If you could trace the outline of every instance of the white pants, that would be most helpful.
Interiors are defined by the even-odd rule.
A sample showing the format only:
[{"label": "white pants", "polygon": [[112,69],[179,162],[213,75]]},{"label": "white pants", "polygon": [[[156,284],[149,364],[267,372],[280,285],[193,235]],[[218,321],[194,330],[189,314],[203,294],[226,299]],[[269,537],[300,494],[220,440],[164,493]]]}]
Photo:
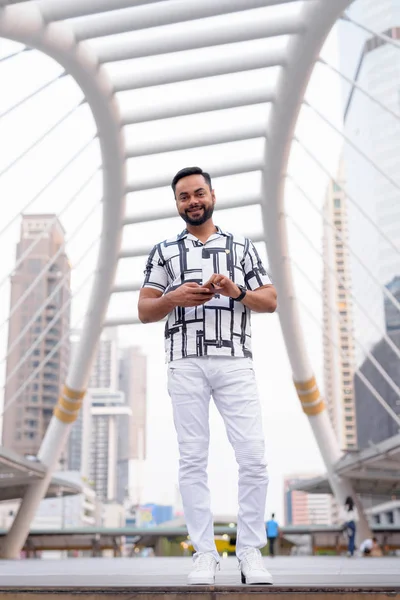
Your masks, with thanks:
[{"label": "white pants", "polygon": [[233,447],[239,468],[238,516],[236,554],[240,560],[244,549],[250,547],[261,548],[266,545],[266,534],[264,518],[268,480],[266,465],[261,411],[251,358],[204,357],[183,359],[171,362],[168,368],[168,390],[172,400],[174,420],[177,432],[180,456],[179,482],[185,518],[192,544],[197,552],[212,552],[218,558],[214,539],[213,520],[210,505],[210,494],[207,483],[207,468],[209,443],[209,404],[211,395],[224,421],[229,441]]}]

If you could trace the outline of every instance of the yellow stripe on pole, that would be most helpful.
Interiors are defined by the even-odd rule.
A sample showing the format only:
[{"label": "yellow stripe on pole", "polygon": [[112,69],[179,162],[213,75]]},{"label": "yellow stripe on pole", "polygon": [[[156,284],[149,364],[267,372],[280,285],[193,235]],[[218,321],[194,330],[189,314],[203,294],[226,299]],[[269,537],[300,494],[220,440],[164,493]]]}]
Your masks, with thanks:
[{"label": "yellow stripe on pole", "polygon": [[77,419],[86,391],[81,391],[73,390],[64,385],[60,396],[52,414],[61,421],[66,424],[72,423]]},{"label": "yellow stripe on pole", "polygon": [[324,410],[325,410],[326,406],[322,399],[315,405],[311,406],[303,405],[303,410],[307,416],[314,416],[320,413]]},{"label": "yellow stripe on pole", "polygon": [[326,406],[320,395],[320,394],[315,377],[313,376],[308,380],[301,382],[294,382],[304,413],[308,416],[315,416],[325,410]]},{"label": "yellow stripe on pole", "polygon": [[82,405],[82,400],[69,400],[62,396],[60,396],[57,403],[68,411],[79,411]]},{"label": "yellow stripe on pole", "polygon": [[66,424],[72,423],[76,420],[78,416],[78,412],[67,412],[61,407],[57,404],[52,414],[62,422]]},{"label": "yellow stripe on pole", "polygon": [[309,391],[316,387],[317,385],[315,377],[314,376],[310,378],[312,379],[306,380],[308,381],[298,382],[294,381],[294,385],[295,385],[297,391]]},{"label": "yellow stripe on pole", "polygon": [[86,393],[86,390],[81,391],[73,390],[67,386],[65,384],[63,387],[62,394],[63,396],[72,400],[79,400],[83,399]]},{"label": "yellow stripe on pole", "polygon": [[302,404],[307,404],[312,403],[319,399],[320,398],[320,394],[318,388],[314,390],[309,392],[304,392],[302,393],[298,392],[298,395]]}]

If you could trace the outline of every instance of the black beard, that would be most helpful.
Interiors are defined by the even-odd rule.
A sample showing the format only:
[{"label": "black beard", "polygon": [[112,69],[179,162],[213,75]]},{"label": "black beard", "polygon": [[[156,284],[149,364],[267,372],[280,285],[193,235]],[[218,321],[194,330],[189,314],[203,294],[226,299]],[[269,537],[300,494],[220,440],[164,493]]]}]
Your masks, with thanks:
[{"label": "black beard", "polygon": [[214,210],[214,205],[210,206],[212,207],[208,208],[203,207],[203,214],[200,218],[196,219],[192,219],[187,213],[186,211],[182,213],[180,213],[180,215],[186,223],[192,226],[199,226],[203,224],[211,218],[213,214]]}]

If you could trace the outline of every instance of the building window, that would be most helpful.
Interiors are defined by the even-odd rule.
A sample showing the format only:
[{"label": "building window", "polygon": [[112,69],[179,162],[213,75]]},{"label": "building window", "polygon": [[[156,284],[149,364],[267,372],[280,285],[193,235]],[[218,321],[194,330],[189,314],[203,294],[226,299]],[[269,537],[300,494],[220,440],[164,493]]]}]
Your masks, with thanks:
[{"label": "building window", "polygon": [[341,199],[339,198],[334,198],[334,207],[337,209],[341,207]]},{"label": "building window", "polygon": [[386,513],[386,517],[389,524],[394,524],[394,516],[393,511],[389,511]]}]

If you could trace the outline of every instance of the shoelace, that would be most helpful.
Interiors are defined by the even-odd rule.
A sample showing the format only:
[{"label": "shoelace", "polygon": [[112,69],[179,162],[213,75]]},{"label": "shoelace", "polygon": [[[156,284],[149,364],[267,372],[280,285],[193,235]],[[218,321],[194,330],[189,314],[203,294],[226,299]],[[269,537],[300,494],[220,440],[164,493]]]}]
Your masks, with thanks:
[{"label": "shoelace", "polygon": [[211,570],[215,562],[215,560],[213,556],[209,554],[205,553],[201,553],[196,559],[194,564],[194,568],[196,571]]},{"label": "shoelace", "polygon": [[256,549],[252,549],[247,552],[244,556],[242,560],[242,562],[246,562],[250,570],[264,570],[264,566],[262,561],[262,557],[261,555]]}]

